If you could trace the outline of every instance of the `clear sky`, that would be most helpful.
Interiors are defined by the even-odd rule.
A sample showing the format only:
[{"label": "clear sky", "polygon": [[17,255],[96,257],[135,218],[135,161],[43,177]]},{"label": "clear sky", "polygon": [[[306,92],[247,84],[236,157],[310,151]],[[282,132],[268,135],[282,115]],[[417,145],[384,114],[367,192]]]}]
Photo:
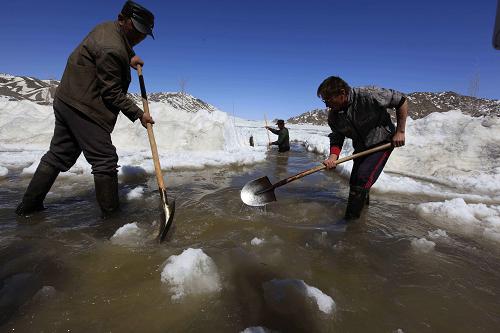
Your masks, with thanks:
[{"label": "clear sky", "polygon": [[[287,118],[324,105],[316,96],[317,85],[327,76],[339,75],[353,86],[373,84],[399,90],[406,93],[417,91],[452,91],[500,100],[500,52],[493,49],[492,40],[496,0],[463,1],[451,0],[387,1],[359,0],[327,1],[255,0],[251,1],[225,0],[160,1],[142,0],[137,1],[155,13],[155,40],[149,38],[134,48],[145,62],[144,74],[148,92],[179,91],[183,81],[187,92],[231,114],[248,119]],[[64,0],[26,1],[2,1],[0,72],[18,75],[60,79],[68,56],[85,35],[98,23],[115,19],[125,1],[105,0],[68,1]],[[137,80],[134,75],[130,92],[138,92]],[[479,84],[476,94],[474,87]]]}]

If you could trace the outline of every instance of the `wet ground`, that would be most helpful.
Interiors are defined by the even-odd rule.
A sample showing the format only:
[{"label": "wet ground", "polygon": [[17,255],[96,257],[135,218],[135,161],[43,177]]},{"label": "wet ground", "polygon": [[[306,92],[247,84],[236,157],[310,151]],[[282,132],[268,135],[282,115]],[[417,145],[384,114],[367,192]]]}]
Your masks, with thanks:
[{"label": "wet ground", "polygon": [[[59,178],[46,200],[47,210],[28,219],[15,217],[13,210],[30,180],[13,171],[0,182],[0,331],[37,332],[135,332],[239,332],[250,326],[261,326],[281,332],[392,332],[400,329],[405,332],[497,332],[500,324],[500,250],[494,244],[478,242],[470,237],[448,231],[448,238],[436,241],[435,250],[424,253],[411,246],[412,239],[425,237],[438,227],[418,218],[409,207],[416,199],[402,195],[385,195],[372,193],[370,207],[359,222],[340,228],[334,225],[343,215],[348,190],[347,181],[332,172],[320,172],[277,189],[278,201],[264,208],[250,208],[241,204],[239,191],[248,181],[267,175],[272,183],[316,165],[321,158],[295,145],[290,153],[283,155],[271,151],[266,162],[249,167],[229,167],[196,171],[167,171],[165,176],[169,194],[176,199],[175,228],[168,242],[161,245],[154,243],[154,221],[159,218],[158,197],[154,176],[139,175],[119,181],[123,204],[121,216],[102,222],[94,197],[92,179],[84,176]],[[159,280],[165,260],[172,255],[177,255],[187,248],[200,248],[213,259],[222,278],[222,291],[202,296],[189,296],[173,301],[168,287]],[[331,296],[337,305],[332,315],[319,312],[316,304],[298,296],[275,300],[268,292],[266,283],[274,279],[299,279]],[[135,244],[119,246],[108,240],[121,225],[132,222],[151,232]],[[126,201],[126,194],[136,186],[146,186],[145,193],[141,199]],[[265,241],[256,247],[250,243],[256,237]]]}]

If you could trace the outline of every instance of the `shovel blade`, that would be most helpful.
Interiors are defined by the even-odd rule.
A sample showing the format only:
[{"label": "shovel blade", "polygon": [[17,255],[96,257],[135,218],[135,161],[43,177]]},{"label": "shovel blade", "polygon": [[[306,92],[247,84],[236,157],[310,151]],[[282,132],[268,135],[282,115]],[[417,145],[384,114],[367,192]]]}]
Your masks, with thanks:
[{"label": "shovel blade", "polygon": [[173,223],[175,211],[175,201],[173,200],[169,203],[167,199],[166,190],[159,188],[161,203],[160,201],[161,209],[160,226],[159,230],[158,239],[160,243],[163,242],[167,235],[169,230]]},{"label": "shovel blade", "polygon": [[272,185],[267,176],[248,182],[242,189],[240,195],[242,201],[246,204],[250,206],[262,206],[277,200],[273,188],[272,190]]}]

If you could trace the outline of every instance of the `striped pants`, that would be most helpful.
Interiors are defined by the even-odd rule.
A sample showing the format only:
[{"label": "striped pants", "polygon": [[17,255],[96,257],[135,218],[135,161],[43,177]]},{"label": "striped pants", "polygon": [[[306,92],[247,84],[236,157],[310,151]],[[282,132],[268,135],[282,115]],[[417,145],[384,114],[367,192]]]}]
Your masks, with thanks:
[{"label": "striped pants", "polygon": [[354,160],[354,164],[351,172],[350,181],[350,186],[362,187],[367,190],[371,188],[378,178],[384,167],[393,149],[377,152]]}]

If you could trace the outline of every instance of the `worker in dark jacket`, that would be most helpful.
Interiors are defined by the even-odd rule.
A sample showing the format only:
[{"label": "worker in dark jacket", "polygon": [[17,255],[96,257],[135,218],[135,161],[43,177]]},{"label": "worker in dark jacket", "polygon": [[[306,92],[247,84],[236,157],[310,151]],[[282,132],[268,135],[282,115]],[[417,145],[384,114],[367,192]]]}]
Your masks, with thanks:
[{"label": "worker in dark jacket", "polygon": [[[331,129],[330,140],[330,154],[328,159],[323,162],[328,169],[336,167],[335,162],[340,154],[345,137],[351,138],[355,153],[386,143],[391,142],[393,147],[399,147],[405,145],[405,130],[408,107],[405,95],[392,89],[374,88],[351,88],[345,81],[338,77],[331,76],[324,80],[318,88],[317,94],[329,109],[328,122]],[[369,190],[378,178],[392,151],[392,149],[374,153],[354,160],[350,178],[350,191],[345,216],[347,220],[359,218],[364,205],[368,200]],[[397,127],[393,124],[387,109],[396,109]]]},{"label": "worker in dark jacket", "polygon": [[111,140],[111,134],[120,111],[132,121],[139,119],[143,126],[154,123],[153,119],[147,115],[126,95],[131,79],[130,67],[144,64],[141,58],[135,54],[133,47],[145,39],[147,35],[153,36],[154,16],[150,11],[135,2],[127,1],[123,7],[116,21],[106,22],[96,26],[83,40],[69,56],[64,73],[55,95],[53,106],[55,117],[55,128],[49,150],[42,158],[21,202],[16,209],[17,215],[25,215],[44,209],[43,201],[59,173],[70,169],[82,152],[92,167],[97,200],[104,217],[108,216],[119,208],[118,193],[117,169],[118,156]]},{"label": "worker in dark jacket", "polygon": [[273,142],[270,142],[269,145],[278,145],[278,151],[281,152],[285,152],[290,150],[288,129],[283,125],[285,125],[284,120],[280,119],[276,123],[278,126],[278,130],[272,128],[268,126],[265,126],[266,129],[270,131],[274,134],[278,135],[278,140]]}]

